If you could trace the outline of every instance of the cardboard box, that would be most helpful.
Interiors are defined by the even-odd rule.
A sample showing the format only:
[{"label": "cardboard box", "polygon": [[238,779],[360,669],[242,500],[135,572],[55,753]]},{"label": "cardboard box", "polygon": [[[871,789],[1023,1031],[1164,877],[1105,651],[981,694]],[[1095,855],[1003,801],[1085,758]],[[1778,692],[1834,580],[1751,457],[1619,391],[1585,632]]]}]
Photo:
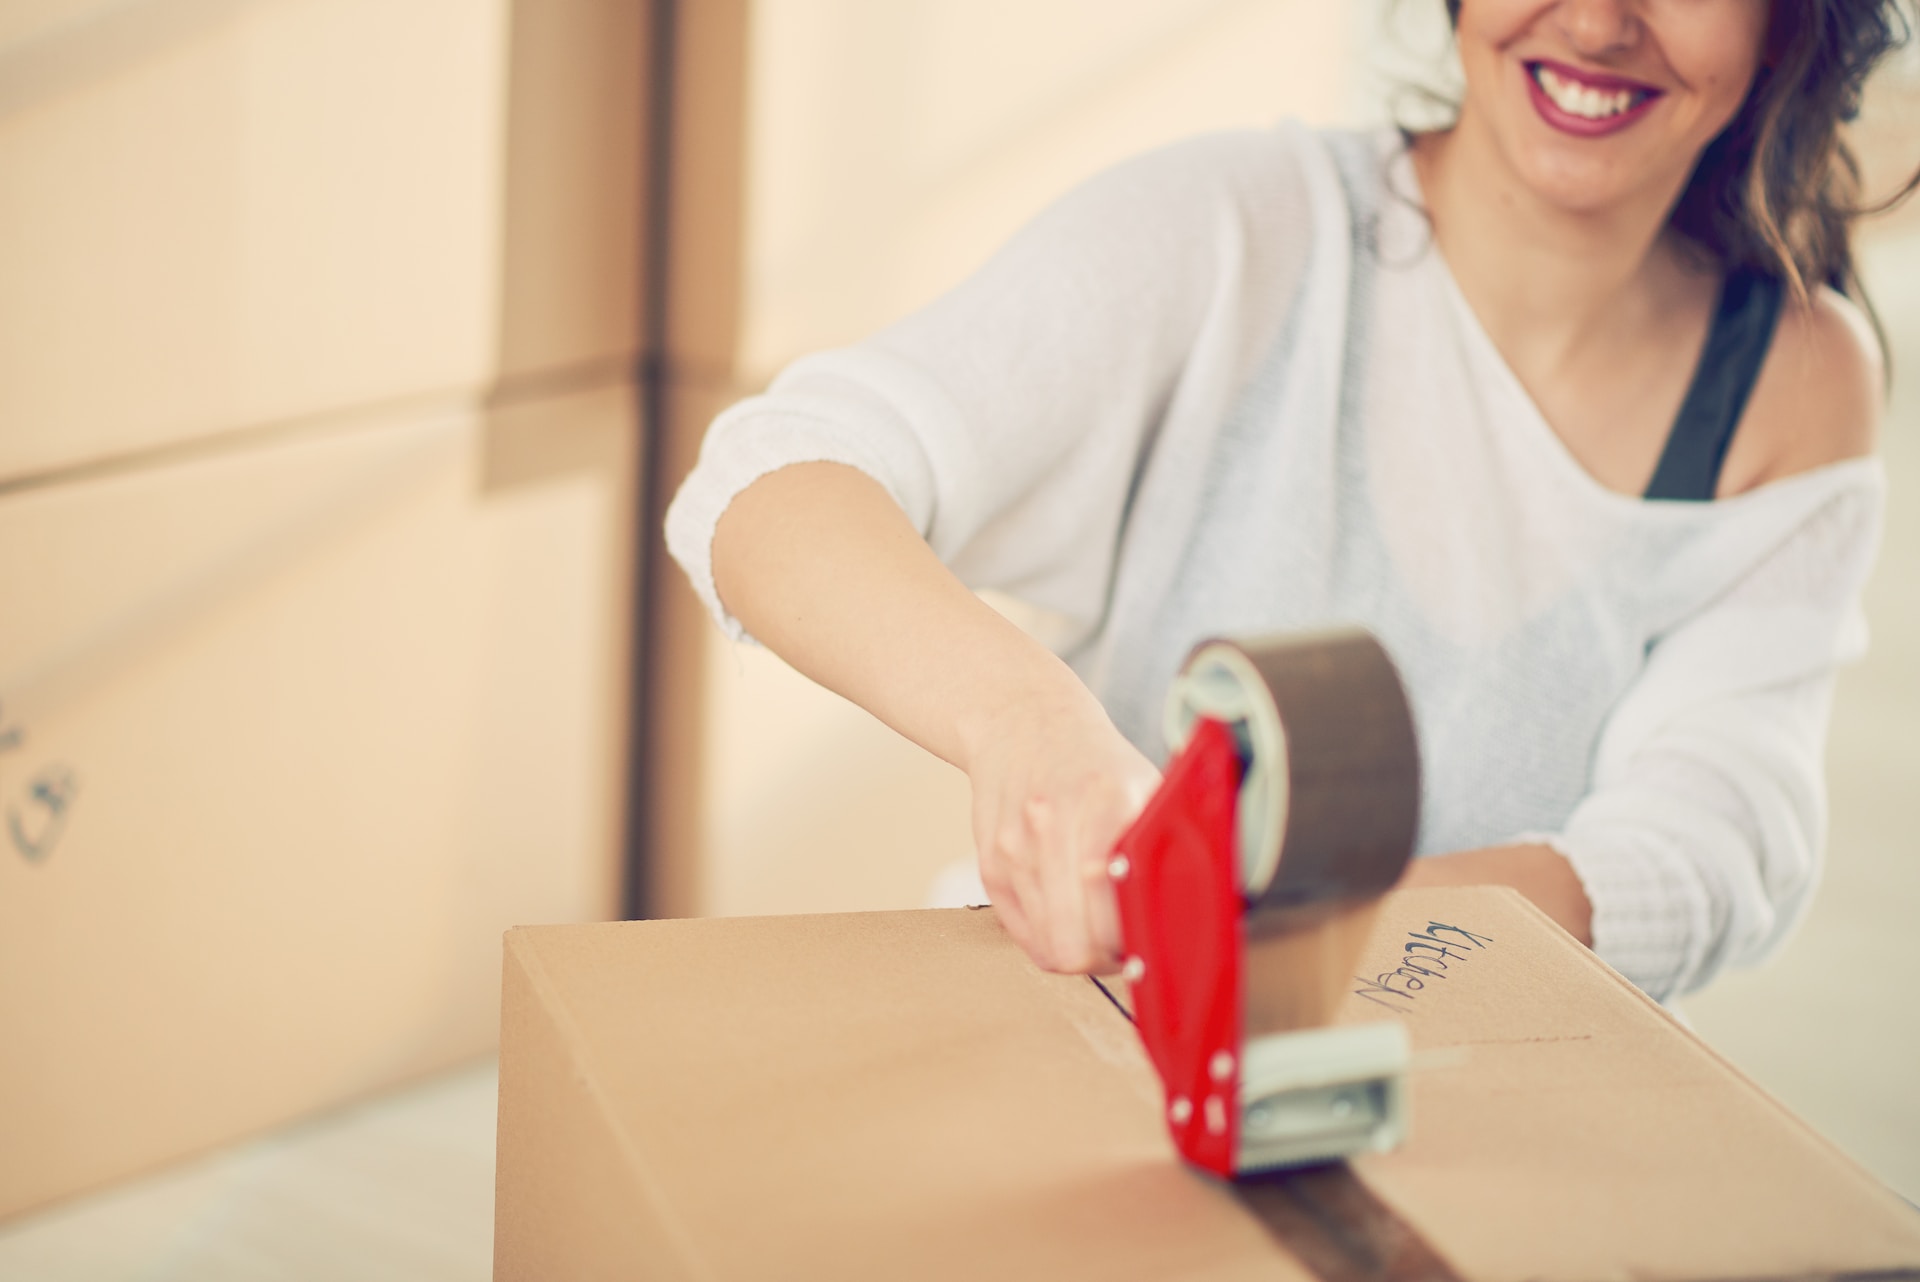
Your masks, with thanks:
[{"label": "cardboard box", "polygon": [[0,497],[0,912],[0,1217],[486,1052],[497,1032],[499,932],[514,921],[595,919],[617,912],[622,846],[636,406],[630,391],[614,390],[485,413],[385,424]]},{"label": "cardboard box", "polygon": [[1406,891],[1388,898],[1341,1019],[1403,1019],[1414,1041],[1412,1140],[1399,1152],[1233,1187],[1182,1167],[1163,1131],[1159,1085],[1119,1007],[1089,980],[1036,971],[986,910],[650,923],[514,930],[506,938],[495,1265],[497,1278],[1455,1278],[1479,1282],[1920,1276],[1920,1212],[1898,1200],[1510,890]]},{"label": "cardboard box", "polygon": [[324,0],[116,5],[50,0],[42,27],[0,28],[0,374],[0,484],[288,421],[458,393],[501,379],[620,372],[640,346],[647,4],[630,0]]},{"label": "cardboard box", "polygon": [[653,5],[632,0],[321,0],[113,5],[49,0],[0,16],[0,736],[0,1218],[485,1052],[497,1031],[497,933],[512,921],[598,918],[620,910],[636,566],[650,50]]}]

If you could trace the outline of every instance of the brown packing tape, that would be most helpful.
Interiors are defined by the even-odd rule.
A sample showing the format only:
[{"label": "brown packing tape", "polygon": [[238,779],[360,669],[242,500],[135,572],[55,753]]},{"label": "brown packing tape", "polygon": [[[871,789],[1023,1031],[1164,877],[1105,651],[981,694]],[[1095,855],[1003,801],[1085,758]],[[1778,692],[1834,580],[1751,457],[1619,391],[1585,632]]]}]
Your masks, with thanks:
[{"label": "brown packing tape", "polygon": [[1266,1173],[1237,1181],[1234,1188],[1241,1205],[1323,1282],[1459,1282],[1459,1275],[1417,1231],[1374,1194],[1343,1161],[1321,1167]]},{"label": "brown packing tape", "polygon": [[[1246,917],[1244,1037],[1316,1027],[1332,1021],[1374,920],[1379,897],[1401,877],[1417,836],[1420,783],[1418,747],[1407,697],[1390,658],[1378,640],[1357,628],[1322,633],[1212,640],[1195,649],[1189,668],[1224,649],[1245,695],[1254,757],[1247,770],[1284,804],[1277,854],[1267,885],[1253,889]],[[1260,690],[1245,690],[1247,672],[1260,682]],[[1242,841],[1272,840],[1243,830]]]},{"label": "brown packing tape", "polygon": [[1242,1026],[1245,1039],[1331,1024],[1349,991],[1355,964],[1378,916],[1378,898],[1340,903],[1315,914],[1295,913],[1285,926],[1262,934],[1249,930],[1245,943],[1245,987]]},{"label": "brown packing tape", "polygon": [[1261,890],[1251,912],[1262,916],[1325,900],[1378,896],[1399,880],[1417,835],[1420,780],[1417,740],[1405,693],[1389,656],[1376,638],[1357,629],[1304,637],[1256,639],[1233,644],[1259,674],[1276,707],[1285,735],[1288,804],[1279,865],[1271,883]]},{"label": "brown packing tape", "polygon": [[[1244,1209],[1268,1230],[1274,1239],[1324,1282],[1456,1282],[1460,1277],[1418,1232],[1360,1180],[1346,1161],[1321,1166],[1265,1172],[1236,1178],[1228,1187]],[[1333,1011],[1268,1010],[1257,1015],[1250,995],[1247,1027],[1275,1031],[1331,1021]],[[1331,930],[1358,932],[1363,947],[1378,915],[1378,900],[1346,911]],[[1130,1024],[1135,1020],[1125,986],[1091,975],[1089,980]],[[1268,954],[1248,968],[1251,974],[1271,973],[1293,959]],[[1428,1061],[1438,1067],[1455,1067],[1455,1062],[1428,1052]],[[1314,932],[1295,932],[1280,938],[1294,942],[1312,938]]]}]

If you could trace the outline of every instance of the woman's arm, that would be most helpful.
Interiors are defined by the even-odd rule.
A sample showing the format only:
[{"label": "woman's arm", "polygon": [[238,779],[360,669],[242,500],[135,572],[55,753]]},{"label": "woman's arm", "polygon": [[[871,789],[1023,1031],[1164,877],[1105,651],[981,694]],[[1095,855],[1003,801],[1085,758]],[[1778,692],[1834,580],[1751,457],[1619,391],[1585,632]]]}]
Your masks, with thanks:
[{"label": "woman's arm", "polygon": [[803,463],[769,473],[738,494],[718,521],[712,545],[713,575],[721,602],[751,633],[807,676],[860,705],[904,736],[966,772],[972,785],[974,831],[984,883],[1010,932],[1040,964],[1059,970],[1098,970],[1118,960],[1118,925],[1104,866],[1114,842],[1157,784],[1158,771],[1116,731],[1098,702],[1066,664],[976,597],[945,568],[884,488],[858,469],[835,463]]},{"label": "woman's arm", "polygon": [[1199,139],[1130,161],[1068,194],[949,295],[857,345],[797,361],[767,391],[722,414],[667,516],[668,546],[725,629],[749,633],[808,675],[968,773],[982,877],[1010,930],[1042,966],[1078,970],[1112,965],[1119,941],[1104,868],[1115,840],[1157,782],[1157,771],[1116,730],[1097,701],[1064,663],[976,598],[969,587],[1007,590],[1083,638],[1101,625],[1141,461],[1176,400],[1191,417],[1234,395],[1242,370],[1286,317],[1292,282],[1304,271],[1308,239],[1281,235],[1251,246],[1251,228],[1303,228],[1310,212],[1291,134],[1250,133]]},{"label": "woman's arm", "polygon": [[1592,946],[1592,907],[1583,884],[1566,856],[1544,844],[1522,843],[1460,852],[1413,860],[1399,884],[1403,888],[1434,886],[1501,885],[1516,889],[1584,945]]},{"label": "woman's arm", "polygon": [[1858,600],[1877,544],[1882,491],[1878,469],[1858,467],[1739,510],[1747,530],[1721,529],[1730,540],[1775,542],[1729,590],[1656,641],[1639,678],[1615,708],[1595,750],[1591,789],[1551,842],[1568,860],[1589,900],[1592,943],[1600,956],[1659,1001],[1697,989],[1728,965],[1752,965],[1780,947],[1804,911],[1818,883],[1826,818],[1823,752],[1837,666],[1859,656],[1866,637]]},{"label": "woman's arm", "polygon": [[[1810,717],[1776,691],[1733,699],[1703,717],[1708,722],[1752,716],[1753,733],[1743,736],[1740,756],[1681,749],[1667,757],[1658,736],[1640,747],[1640,775],[1617,768],[1589,818],[1625,793],[1626,819],[1608,833],[1581,841],[1602,848],[1582,857],[1602,875],[1603,899],[1616,862],[1604,848],[1663,848],[1666,868],[1670,881],[1695,893],[1744,898],[1755,904],[1791,917],[1800,877],[1754,877],[1764,863],[1783,860],[1780,846],[1798,846],[1802,852],[1783,861],[1809,864],[1817,857],[1819,805],[1805,807],[1797,825],[1786,817],[1765,828],[1774,849],[1738,849],[1763,841],[1762,826],[1741,818],[1731,840],[1723,823],[1718,833],[1665,842],[1645,831],[1635,840],[1631,815],[1637,807],[1650,831],[1677,822],[1675,800],[1685,807],[1687,788],[1649,786],[1647,781],[1691,772],[1714,783],[1693,789],[1692,809],[1709,813],[1780,812],[1765,799],[1741,800],[1740,792],[1774,788],[1795,796],[1809,790],[1800,777],[1819,767],[1817,751],[1793,754],[1792,746],[1820,736],[1825,713]],[[1866,319],[1851,301],[1822,286],[1807,307],[1788,306],[1722,474],[1723,498],[1823,465],[1872,453],[1879,419],[1883,365]],[[1593,945],[1595,909],[1586,884],[1568,856],[1547,845],[1524,842],[1416,860],[1401,885],[1501,884],[1516,888],[1583,943]],[[1811,558],[1816,576],[1840,580],[1865,572],[1857,537]],[[1744,751],[1757,741],[1782,745],[1785,757],[1756,769]],[[1686,850],[1697,860],[1723,859],[1726,870],[1704,879],[1687,873]],[[1704,981],[1706,971],[1675,962],[1689,987]],[[1764,625],[1743,639],[1744,649],[1763,645]],[[1689,716],[1677,716],[1664,737],[1678,739]],[[1784,703],[1794,711],[1755,714],[1753,708]],[[1652,803],[1630,799],[1636,788],[1658,798]],[[1702,920],[1713,920],[1714,910],[1701,908]],[[1721,908],[1720,921],[1740,915]]]}]

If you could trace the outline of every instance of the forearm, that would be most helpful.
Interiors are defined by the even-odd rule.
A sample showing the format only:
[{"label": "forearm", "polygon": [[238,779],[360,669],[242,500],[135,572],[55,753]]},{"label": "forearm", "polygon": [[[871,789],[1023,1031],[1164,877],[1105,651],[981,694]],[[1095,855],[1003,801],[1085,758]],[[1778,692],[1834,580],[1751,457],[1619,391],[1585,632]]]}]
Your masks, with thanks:
[{"label": "forearm", "polygon": [[811,679],[853,701],[917,744],[962,769],[998,719],[1019,703],[1051,705],[1086,715],[1098,714],[1098,704],[1064,663],[965,588],[942,564],[883,487],[859,470],[836,463],[803,463],[768,473],[734,497],[715,528],[712,549],[714,581],[723,604],[757,639]]},{"label": "forearm", "polygon": [[1592,946],[1592,907],[1581,882],[1567,858],[1546,845],[1508,845],[1414,859],[1400,883],[1401,887],[1487,885],[1506,885],[1519,891],[1583,944]]}]

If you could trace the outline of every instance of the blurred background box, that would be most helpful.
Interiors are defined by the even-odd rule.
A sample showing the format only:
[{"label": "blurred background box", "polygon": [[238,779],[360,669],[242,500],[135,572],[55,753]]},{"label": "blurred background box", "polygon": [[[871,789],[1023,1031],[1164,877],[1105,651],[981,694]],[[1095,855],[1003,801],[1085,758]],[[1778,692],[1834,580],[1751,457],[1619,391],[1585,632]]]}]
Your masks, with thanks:
[{"label": "blurred background box", "polygon": [[0,52],[0,313],[0,477],[16,478],[228,431],[430,394],[468,393],[505,375],[610,374],[639,348],[645,6],[608,0],[136,0],[40,0]]},{"label": "blurred background box", "polygon": [[162,0],[116,4],[53,0],[0,12],[0,688],[0,1217],[487,1052],[496,1038],[499,932],[515,923],[605,918],[620,906],[639,477],[648,9],[627,0]]},{"label": "blurred background box", "polygon": [[[611,537],[628,514],[607,474],[488,494],[476,492],[477,422],[459,417],[232,454],[13,497],[0,504],[0,592],[36,607],[0,641],[6,723],[20,741],[0,759],[0,1019],[10,1050],[0,1061],[0,1209],[8,1212],[471,1056],[493,1043],[499,931],[516,921],[589,919],[609,914],[617,879],[620,652],[600,638],[618,637],[623,565]],[[611,463],[623,453],[624,405],[603,399],[569,408]]]}]

